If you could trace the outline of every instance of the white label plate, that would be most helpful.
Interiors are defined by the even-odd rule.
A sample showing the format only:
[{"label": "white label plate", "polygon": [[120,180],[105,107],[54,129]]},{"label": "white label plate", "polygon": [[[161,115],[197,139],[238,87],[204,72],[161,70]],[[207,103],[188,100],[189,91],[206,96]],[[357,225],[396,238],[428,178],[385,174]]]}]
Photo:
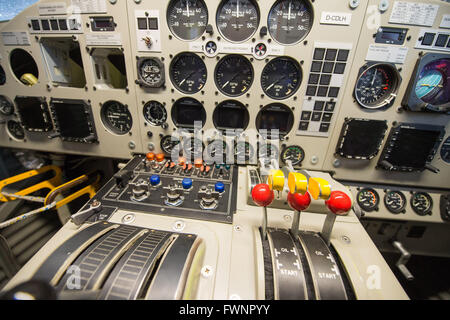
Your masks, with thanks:
[{"label": "white label plate", "polygon": [[435,20],[439,9],[439,5],[428,4],[424,3],[416,3],[400,1],[396,1],[394,4],[389,22],[389,23],[402,24],[414,25],[421,26],[433,26]]},{"label": "white label plate", "polygon": [[450,30],[450,14],[446,14],[448,15],[444,15],[441,22],[440,27],[441,28],[449,28]]},{"label": "white label plate", "polygon": [[372,61],[386,62],[391,63],[402,64],[405,62],[408,51],[408,48],[404,47],[394,46],[380,45],[370,44],[367,55],[365,60]]},{"label": "white label plate", "polygon": [[56,2],[54,3],[50,3],[40,4],[38,5],[38,9],[39,15],[55,15],[66,14],[67,10],[66,3],[62,2]]},{"label": "white label plate", "polygon": [[106,34],[87,34],[86,37],[86,44],[89,46],[111,46],[109,45],[117,46],[121,46],[122,44],[121,35],[119,34],[108,34],[104,33]]},{"label": "white label plate", "polygon": [[321,17],[320,23],[323,24],[344,25],[350,25],[352,16],[352,14],[337,12],[322,12]]},{"label": "white label plate", "polygon": [[2,36],[3,44],[6,45],[30,45],[30,40],[27,32],[2,32]]},{"label": "white label plate", "polygon": [[107,13],[106,0],[72,0],[73,12],[74,13]]}]

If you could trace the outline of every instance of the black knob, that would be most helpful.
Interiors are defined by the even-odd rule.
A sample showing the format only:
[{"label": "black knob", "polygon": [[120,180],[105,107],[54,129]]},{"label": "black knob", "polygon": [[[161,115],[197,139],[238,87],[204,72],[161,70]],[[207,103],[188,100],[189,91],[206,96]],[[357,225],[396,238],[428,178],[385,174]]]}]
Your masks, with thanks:
[{"label": "black knob", "polygon": [[205,31],[210,35],[213,35],[213,28],[211,24],[208,24]]},{"label": "black knob", "polygon": [[267,35],[268,31],[266,26],[262,26],[264,27],[261,27],[260,32],[260,36],[263,37]]},{"label": "black knob", "polygon": [[153,133],[150,131],[148,131],[147,134],[148,137],[151,138],[153,137]]},{"label": "black knob", "polygon": [[168,128],[168,124],[165,122],[161,124],[161,126],[163,129],[167,129]]}]

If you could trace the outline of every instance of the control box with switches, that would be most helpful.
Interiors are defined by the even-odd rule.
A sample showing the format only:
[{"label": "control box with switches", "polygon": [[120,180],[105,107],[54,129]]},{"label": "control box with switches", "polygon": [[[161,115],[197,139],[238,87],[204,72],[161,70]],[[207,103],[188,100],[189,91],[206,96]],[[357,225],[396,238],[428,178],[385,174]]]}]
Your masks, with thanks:
[{"label": "control box with switches", "polygon": [[[237,186],[237,171],[234,166],[226,165],[215,165],[209,166],[202,163],[189,164],[181,159],[176,162],[167,159],[161,154],[150,153],[145,156],[136,156],[103,187],[91,201],[100,201],[104,208],[112,208],[106,212],[112,213],[117,209],[137,211],[141,212],[227,223],[232,223],[233,214],[236,208]],[[91,221],[108,219],[108,214],[91,216]]]}]

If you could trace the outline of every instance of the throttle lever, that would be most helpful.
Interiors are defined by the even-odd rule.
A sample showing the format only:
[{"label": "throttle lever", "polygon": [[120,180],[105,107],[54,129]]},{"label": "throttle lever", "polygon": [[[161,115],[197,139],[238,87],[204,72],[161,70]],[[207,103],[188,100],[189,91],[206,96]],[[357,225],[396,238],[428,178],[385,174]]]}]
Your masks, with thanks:
[{"label": "throttle lever", "polygon": [[84,222],[94,214],[99,212],[103,209],[102,208],[101,202],[94,200],[88,209],[86,209],[75,214],[71,216],[71,220],[75,225],[79,226],[84,223]]},{"label": "throttle lever", "polygon": [[410,281],[414,280],[414,276],[412,274],[408,269],[406,265],[409,260],[411,256],[411,254],[406,250],[401,242],[397,241],[392,241],[392,245],[401,253],[400,259],[396,262],[396,266],[407,280]]}]

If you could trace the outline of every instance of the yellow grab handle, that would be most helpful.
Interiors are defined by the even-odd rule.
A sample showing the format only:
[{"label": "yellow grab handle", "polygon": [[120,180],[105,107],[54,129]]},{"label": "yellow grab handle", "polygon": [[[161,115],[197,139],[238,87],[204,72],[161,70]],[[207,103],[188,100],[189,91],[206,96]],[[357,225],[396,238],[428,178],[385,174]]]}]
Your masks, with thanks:
[{"label": "yellow grab handle", "polygon": [[291,193],[296,194],[294,193],[299,193],[303,195],[307,192],[308,188],[308,180],[306,176],[300,173],[296,172],[290,172],[288,178],[288,185],[290,192]]},{"label": "yellow grab handle", "polygon": [[273,190],[282,191],[284,188],[285,178],[284,173],[280,170],[271,170],[269,175],[268,178],[268,184],[270,189]]},{"label": "yellow grab handle", "polygon": [[329,198],[331,194],[331,186],[327,180],[320,178],[316,178],[310,177],[309,180],[308,190],[311,196],[316,200],[320,198],[325,200],[329,199]]}]

